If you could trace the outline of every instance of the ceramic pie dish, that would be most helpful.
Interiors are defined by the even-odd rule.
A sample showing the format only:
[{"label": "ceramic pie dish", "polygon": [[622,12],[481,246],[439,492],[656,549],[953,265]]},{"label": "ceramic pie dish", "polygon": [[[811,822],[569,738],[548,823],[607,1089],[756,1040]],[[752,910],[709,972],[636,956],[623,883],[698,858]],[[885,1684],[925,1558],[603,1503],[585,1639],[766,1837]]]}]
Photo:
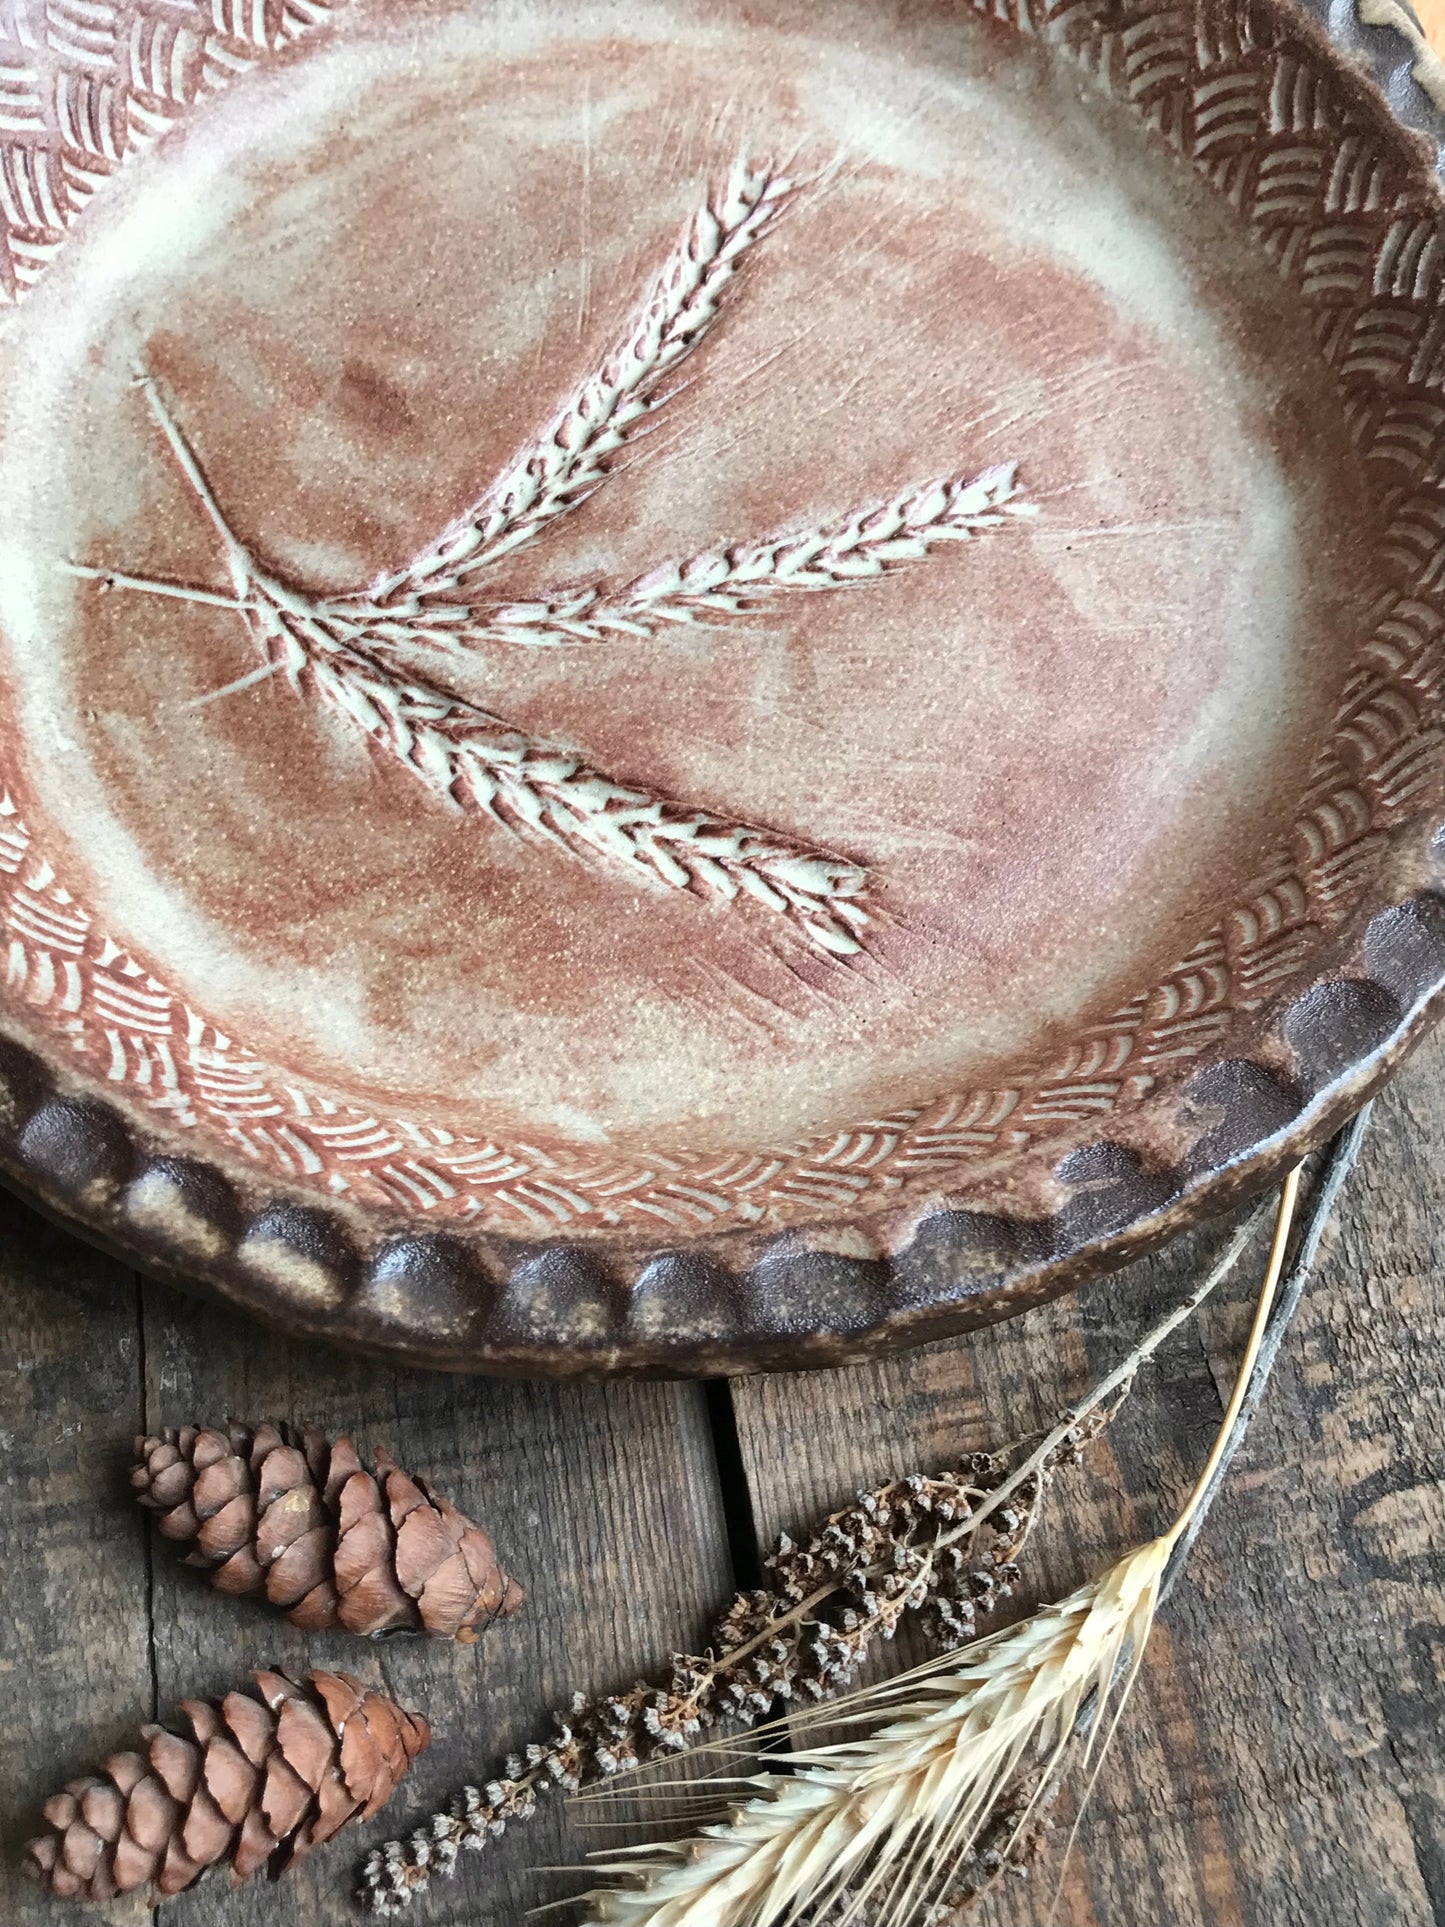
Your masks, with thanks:
[{"label": "ceramic pie dish", "polygon": [[0,820],[4,1174],[50,1210],[153,1270],[204,1283],[286,1326],[450,1366],[547,1373],[821,1364],[965,1328],[1058,1292],[1265,1183],[1384,1079],[1434,1012],[1445,977],[1445,231],[1430,149],[1307,15],[1283,5],[1117,4],[515,0],[3,0],[0,28]]}]

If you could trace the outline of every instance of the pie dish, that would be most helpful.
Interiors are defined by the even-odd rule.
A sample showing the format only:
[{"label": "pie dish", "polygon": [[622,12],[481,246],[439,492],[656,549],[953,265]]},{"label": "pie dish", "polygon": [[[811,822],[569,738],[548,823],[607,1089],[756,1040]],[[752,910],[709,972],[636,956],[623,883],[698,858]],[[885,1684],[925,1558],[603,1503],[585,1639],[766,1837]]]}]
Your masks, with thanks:
[{"label": "pie dish", "polygon": [[1431,145],[1294,5],[831,1],[5,0],[0,12],[0,892],[6,933],[0,1167],[30,1197],[146,1267],[215,1289],[287,1327],[453,1367],[526,1372],[709,1371],[836,1362],[991,1320],[1079,1282],[1269,1182],[1385,1078],[1436,1011],[1445,981],[1445,231]]}]

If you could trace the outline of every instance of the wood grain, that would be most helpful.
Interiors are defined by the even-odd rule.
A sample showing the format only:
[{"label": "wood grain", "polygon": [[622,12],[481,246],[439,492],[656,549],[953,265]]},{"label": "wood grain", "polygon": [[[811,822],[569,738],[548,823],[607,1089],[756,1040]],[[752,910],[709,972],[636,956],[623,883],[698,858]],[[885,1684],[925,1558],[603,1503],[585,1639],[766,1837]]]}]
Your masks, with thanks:
[{"label": "wood grain", "polygon": [[[482,1777],[576,1688],[623,1684],[705,1628],[740,1573],[783,1525],[806,1527],[858,1487],[1043,1425],[1179,1291],[1224,1235],[1214,1227],[1074,1300],[960,1343],[859,1370],[738,1381],[728,1390],[693,1386],[554,1387],[439,1378],[283,1342],[234,1317],[152,1288],[0,1197],[0,1281],[6,1312],[0,1371],[0,1551],[10,1626],[0,1657],[0,1788],[5,1829],[4,1922],[28,1927],[80,1916],[12,1876],[43,1796],[185,1693],[220,1691],[256,1663],[339,1663],[379,1680],[432,1717],[439,1737],[389,1810],[280,1884],[230,1891],[223,1878],[154,1909],[136,1899],[91,1913],[133,1927],[337,1927],[358,1921],[349,1893],[359,1847],[409,1826],[467,1777]],[[1445,1038],[1426,1047],[1380,1104],[1362,1162],[1254,1433],[1161,1628],[1066,1880],[1059,1922],[1074,1927],[1418,1927],[1445,1923],[1445,1775],[1438,1754],[1445,1686],[1445,1332],[1437,1226],[1445,1221]],[[302,1413],[394,1452],[492,1527],[504,1556],[532,1588],[528,1608],[473,1649],[413,1640],[372,1646],[300,1634],[254,1605],[215,1597],[133,1513],[124,1484],[131,1436],[140,1423]],[[1227,1393],[1257,1270],[1241,1272],[1226,1302],[1170,1343],[1087,1468],[1062,1482],[1027,1565],[1032,1588],[1058,1592],[1164,1520],[1205,1451]],[[577,1886],[538,1867],[577,1864],[597,1836],[555,1806],[431,1890],[416,1921],[516,1927],[528,1908]],[[1059,1858],[1057,1848],[1034,1884],[1010,1883],[979,1914],[980,1927],[1042,1927]]]},{"label": "wood grain", "polygon": [[[1445,1773],[1439,1746],[1445,1691],[1445,1330],[1438,1227],[1445,1222],[1445,1039],[1429,1043],[1378,1106],[1361,1162],[1251,1438],[1165,1616],[1063,1884],[1060,1927],[1413,1927],[1445,1922]],[[1038,1428],[1104,1370],[1195,1276],[1222,1236],[1211,1227],[1071,1301],[959,1343],[861,1369],[739,1382],[733,1394],[760,1542],[812,1520],[867,1484]],[[1060,1485],[1027,1567],[1031,1586],[1057,1595],[1171,1517],[1219,1422],[1259,1278],[1257,1256],[1199,1322],[1175,1335],[1088,1466]],[[1041,1927],[1059,1874],[1056,1848],[1032,1883],[1010,1881],[978,1911],[979,1927]]]},{"label": "wood grain", "polygon": [[[0,1819],[3,1823],[0,1917],[11,1927],[54,1927],[58,1902],[21,1881],[16,1868],[21,1844],[36,1831],[39,1805],[50,1792],[115,1747],[151,1708],[146,1533],[124,1494],[124,1451],[140,1418],[140,1322],[136,1282],[122,1267],[98,1256],[0,1193],[0,1301],[5,1308],[0,1363],[0,1574],[3,1578],[3,1635],[0,1640]],[[135,1901],[112,1910],[115,1921],[139,1922],[146,1910]]]},{"label": "wood grain", "polygon": [[[367,1828],[356,1827],[275,1887],[261,1879],[233,1893],[223,1876],[154,1909],[157,1927],[320,1927],[359,1919],[351,1894],[354,1866],[364,1846],[417,1822],[468,1779],[485,1778],[579,1688],[628,1683],[681,1633],[702,1637],[702,1616],[732,1584],[703,1393],[696,1385],[552,1387],[424,1375],[281,1341],[232,1316],[144,1286],[144,1357],[140,1358],[135,1283],[57,1232],[44,1249],[21,1207],[6,1205],[31,1250],[27,1324],[12,1323],[11,1470],[3,1520],[10,1587],[26,1605],[23,1665],[0,1677],[7,1815],[20,1809],[11,1849],[33,1829],[39,1800],[156,1710],[163,1719],[182,1696],[223,1692],[255,1665],[334,1665],[373,1679],[432,1719],[435,1737],[392,1804]],[[158,1536],[152,1548],[148,1642],[145,1533],[125,1490],[130,1444],[143,1412],[147,1426],[200,1418],[306,1415],[367,1445],[383,1445],[491,1528],[508,1564],[531,1588],[525,1611],[474,1646],[406,1639],[367,1644],[336,1635],[305,1636],[254,1604],[215,1596]],[[514,1927],[528,1909],[578,1885],[532,1869],[575,1863],[588,1842],[566,1836],[560,1807],[548,1802],[533,1822],[464,1864],[464,1878],[434,1888],[426,1918],[478,1927]],[[20,1923],[56,1921],[60,1903],[26,1888]],[[148,1910],[132,1899],[90,1916],[139,1921]],[[22,1369],[42,1344],[47,1352],[38,1375]]]}]

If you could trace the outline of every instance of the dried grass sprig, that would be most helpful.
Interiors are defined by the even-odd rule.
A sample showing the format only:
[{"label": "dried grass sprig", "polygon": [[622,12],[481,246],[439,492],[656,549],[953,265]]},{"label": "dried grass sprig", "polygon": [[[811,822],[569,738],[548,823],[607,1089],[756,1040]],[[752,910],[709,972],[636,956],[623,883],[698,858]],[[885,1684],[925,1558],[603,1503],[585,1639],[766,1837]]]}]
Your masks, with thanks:
[{"label": "dried grass sprig", "polygon": [[600,1872],[642,1883],[601,1889],[588,1898],[587,1927],[778,1927],[866,1918],[882,1927],[909,1927],[924,1921],[946,1888],[949,1868],[971,1855],[1014,1776],[1041,1761],[1044,1783],[1061,1764],[1087,1700],[1086,1761],[1100,1735],[1111,1733],[1142,1661],[1169,1556],[1205,1500],[1245,1399],[1284,1264],[1299,1182],[1298,1167],[1284,1182],[1266,1276],[1235,1391],[1207,1463],[1173,1525],[1061,1601],[955,1655],[947,1655],[853,1697],[842,1710],[847,1724],[873,1727],[865,1736],[793,1754],[790,1772],[752,1775],[753,1794],[723,1824],[707,1827],[684,1842],[645,1847],[599,1863]]},{"label": "dried grass sprig", "polygon": [[[1262,1219],[1258,1210],[1234,1231],[1200,1284],[1142,1337],[1128,1354],[1040,1438],[996,1454],[975,1454],[941,1477],[911,1476],[862,1495],[798,1544],[785,1534],[766,1565],[768,1588],[738,1593],[718,1624],[708,1653],[675,1655],[664,1681],[596,1699],[578,1694],[550,1737],[507,1761],[503,1774],[481,1787],[471,1786],[409,1838],[390,1841],[369,1856],[362,1871],[362,1896],[379,1915],[401,1913],[437,1874],[452,1875],[462,1852],[479,1849],[531,1812],[548,1790],[611,1784],[645,1763],[681,1754],[722,1724],[746,1728],[767,1717],[774,1706],[820,1703],[850,1684],[867,1656],[908,1617],[917,1617],[940,1646],[953,1651],[974,1637],[979,1623],[1010,1596],[1019,1578],[1017,1562],[1057,1471],[1078,1461],[1127,1396],[1139,1368],[1232,1271]],[[978,1853],[1001,1851],[986,1829]]]}]

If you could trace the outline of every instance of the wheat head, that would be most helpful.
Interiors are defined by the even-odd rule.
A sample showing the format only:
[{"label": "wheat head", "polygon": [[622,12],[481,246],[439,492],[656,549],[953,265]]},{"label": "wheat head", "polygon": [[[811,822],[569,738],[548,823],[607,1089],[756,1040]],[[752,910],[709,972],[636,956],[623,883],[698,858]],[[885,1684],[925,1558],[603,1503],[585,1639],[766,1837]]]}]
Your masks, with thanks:
[{"label": "wheat head", "polygon": [[581,502],[604,479],[608,464],[647,415],[663,401],[662,384],[706,336],[745,253],[766,233],[791,193],[792,183],[766,166],[754,168],[740,156],[721,190],[698,208],[621,338],[534,441],[522,447],[475,503],[452,522],[432,546],[402,570],[376,578],[363,600],[384,607],[420,610],[426,601],[456,597],[473,575],[536,537],[550,522]]},{"label": "wheat head", "polygon": [[881,1927],[907,1927],[923,1919],[952,1867],[965,1858],[1018,1770],[1042,1758],[1048,1777],[1091,1694],[1095,1697],[1089,1736],[1098,1734],[1128,1652],[1125,1692],[1147,1641],[1172,1540],[1167,1534],[1133,1551],[1102,1576],[1013,1628],[953,1654],[842,1704],[851,1723],[886,1721],[864,1737],[792,1756],[793,1775],[756,1775],[754,1796],[736,1808],[729,1823],[708,1827],[687,1842],[646,1848],[600,1865],[601,1872],[642,1884],[607,1888],[587,1896],[586,1922],[622,1927],[783,1927],[802,1921],[870,1919]]},{"label": "wheat head", "polygon": [[868,878],[863,867],[786,836],[671,799],[652,789],[618,783],[566,748],[536,739],[430,681],[397,673],[318,615],[315,606],[258,570],[248,578],[244,610],[267,660],[282,670],[295,691],[342,715],[437,793],[573,853],[605,857],[670,888],[729,901],[748,898],[789,919],[817,948],[838,957],[856,954],[869,917],[861,900]]},{"label": "wheat head", "polygon": [[656,567],[616,592],[594,583],[537,598],[449,611],[444,626],[435,623],[441,609],[428,609],[429,634],[403,621],[374,623],[372,631],[392,647],[396,642],[460,648],[498,642],[538,647],[597,641],[611,635],[650,636],[666,625],[687,624],[752,613],[779,594],[837,590],[876,580],[927,556],[940,546],[964,542],[1037,511],[1021,497],[1015,464],[995,466],[974,476],[954,475],[913,484],[889,500],[856,508],[828,525],[707,551]]}]

